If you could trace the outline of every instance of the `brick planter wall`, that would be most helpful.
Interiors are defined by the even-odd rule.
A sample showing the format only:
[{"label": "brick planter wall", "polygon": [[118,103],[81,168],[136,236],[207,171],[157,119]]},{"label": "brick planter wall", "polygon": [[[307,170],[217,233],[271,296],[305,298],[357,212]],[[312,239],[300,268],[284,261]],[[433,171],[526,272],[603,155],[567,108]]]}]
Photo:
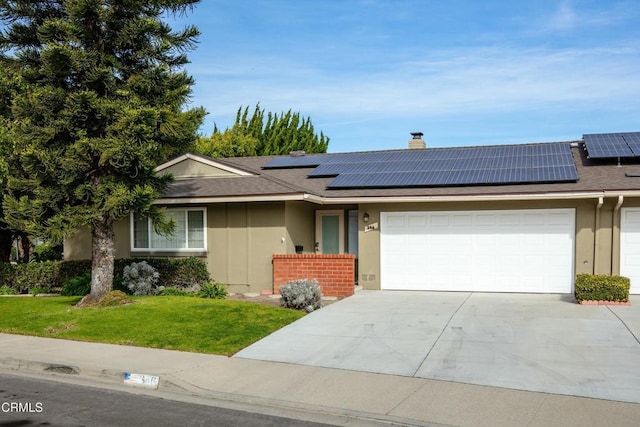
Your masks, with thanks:
[{"label": "brick planter wall", "polygon": [[299,279],[316,279],[320,285],[322,294],[326,296],[348,296],[353,295],[355,282],[355,255],[349,254],[273,254],[273,293],[279,293],[279,288],[289,281]]}]

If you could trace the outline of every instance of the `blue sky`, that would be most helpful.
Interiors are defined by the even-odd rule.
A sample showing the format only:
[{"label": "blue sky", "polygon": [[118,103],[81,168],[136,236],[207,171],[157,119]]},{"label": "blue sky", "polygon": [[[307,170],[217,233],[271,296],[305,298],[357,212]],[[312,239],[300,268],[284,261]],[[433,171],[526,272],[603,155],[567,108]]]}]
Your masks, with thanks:
[{"label": "blue sky", "polygon": [[640,1],[607,1],[408,0],[326,0],[320,1],[288,0],[203,0],[192,13],[178,20],[178,24],[194,23],[202,33],[197,49],[191,53],[187,70],[196,80],[192,105],[203,105],[209,113],[200,132],[209,135],[215,122],[221,130],[233,124],[238,107],[260,105],[268,111],[279,112],[291,109],[311,118],[316,130],[330,137],[329,152],[406,148],[411,131],[422,131],[428,146],[435,147],[577,140],[585,133],[640,131]]}]

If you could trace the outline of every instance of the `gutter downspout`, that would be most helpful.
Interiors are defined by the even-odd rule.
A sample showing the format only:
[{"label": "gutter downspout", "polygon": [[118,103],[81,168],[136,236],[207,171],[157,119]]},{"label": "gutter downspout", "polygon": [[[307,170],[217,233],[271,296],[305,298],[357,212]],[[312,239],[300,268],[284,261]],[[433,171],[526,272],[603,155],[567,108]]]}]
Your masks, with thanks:
[{"label": "gutter downspout", "polygon": [[597,270],[599,265],[599,240],[600,242],[599,235],[600,225],[601,211],[604,201],[604,197],[599,197],[598,202],[596,207],[595,220],[595,226],[594,249],[593,263],[592,270],[592,274],[597,274]]},{"label": "gutter downspout", "polygon": [[[618,201],[614,208],[613,213],[612,245],[611,248],[611,269],[612,275],[620,275],[620,262],[619,258],[620,252],[620,227],[621,219],[620,221],[619,211],[624,201],[624,195],[618,195]],[[613,262],[617,259],[618,261],[617,265]]]}]

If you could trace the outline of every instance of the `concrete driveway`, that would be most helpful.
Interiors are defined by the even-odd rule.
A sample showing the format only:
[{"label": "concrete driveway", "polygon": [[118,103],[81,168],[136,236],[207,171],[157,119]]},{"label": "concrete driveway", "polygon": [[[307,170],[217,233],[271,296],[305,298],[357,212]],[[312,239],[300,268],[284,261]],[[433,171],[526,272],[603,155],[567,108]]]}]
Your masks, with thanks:
[{"label": "concrete driveway", "polygon": [[235,357],[461,382],[475,384],[640,403],[640,299],[631,297],[632,306],[582,306],[575,303],[571,295],[559,295],[378,291],[360,291],[356,295],[328,306],[301,319],[237,353]]}]

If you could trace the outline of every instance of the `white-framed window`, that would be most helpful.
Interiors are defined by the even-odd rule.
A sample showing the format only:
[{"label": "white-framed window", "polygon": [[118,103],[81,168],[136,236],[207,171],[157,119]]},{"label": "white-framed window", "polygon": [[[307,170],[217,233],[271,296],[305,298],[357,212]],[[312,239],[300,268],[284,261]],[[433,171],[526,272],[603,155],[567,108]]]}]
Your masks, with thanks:
[{"label": "white-framed window", "polygon": [[202,251],[206,250],[206,208],[172,208],[166,210],[166,215],[170,218],[174,218],[176,226],[172,235],[163,236],[156,233],[150,219],[137,213],[131,213],[131,250],[134,251]]}]

